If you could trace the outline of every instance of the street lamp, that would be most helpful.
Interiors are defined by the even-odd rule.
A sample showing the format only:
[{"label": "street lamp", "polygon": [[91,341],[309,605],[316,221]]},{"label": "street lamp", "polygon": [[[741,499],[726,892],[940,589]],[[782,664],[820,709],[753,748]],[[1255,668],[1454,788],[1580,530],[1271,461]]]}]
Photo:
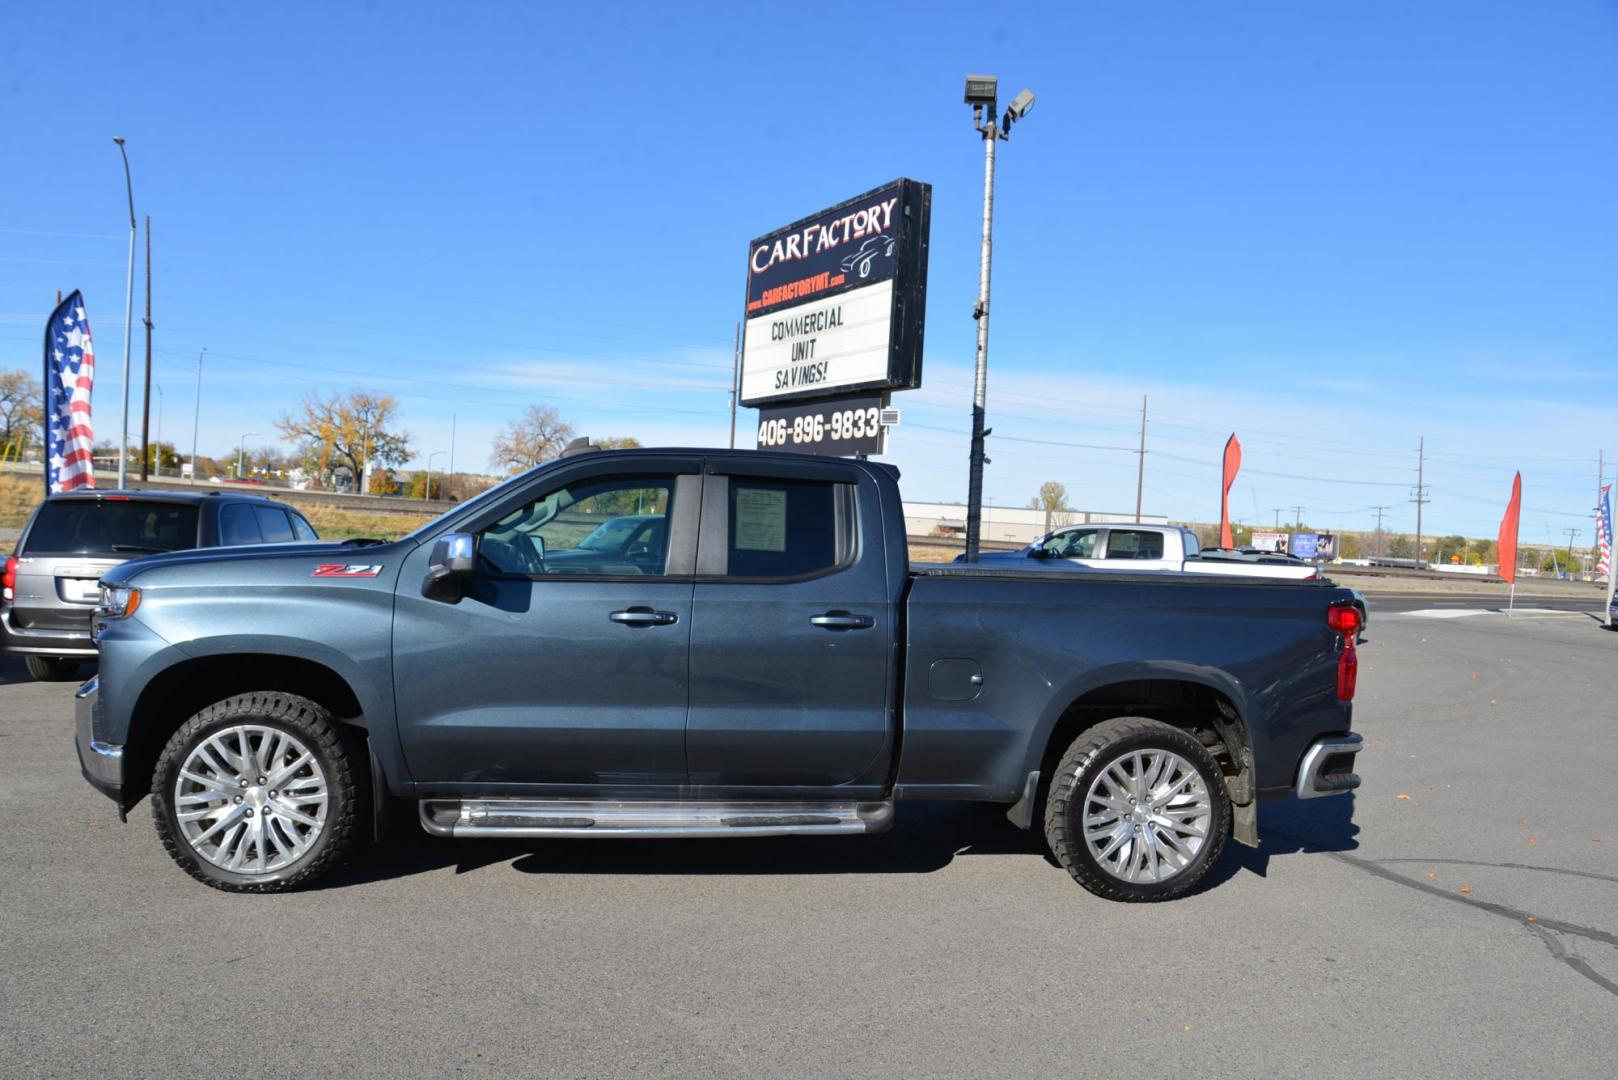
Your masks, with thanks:
[{"label": "street lamp", "polygon": [[969,75],[966,80],[964,101],[973,107],[974,127],[983,140],[985,153],[979,295],[972,314],[977,323],[977,335],[966,534],[966,561],[975,563],[978,559],[982,500],[983,466],[989,462],[984,453],[984,439],[991,431],[985,428],[986,382],[989,329],[993,196],[996,142],[1007,139],[1014,122],[1023,119],[1032,107],[1035,97],[1027,88],[1020,92],[997,123],[997,77]]},{"label": "street lamp", "polygon": [[192,474],[191,479],[194,484],[197,479],[197,435],[200,412],[200,394],[203,359],[206,352],[206,347],[201,348],[197,362],[197,383],[194,407],[193,440],[191,459]]},{"label": "street lamp", "polygon": [[446,451],[441,450],[430,453],[427,462],[427,481],[424,489],[423,500],[425,501],[430,498],[431,490],[431,483],[433,467],[433,459],[437,456],[444,454]]},{"label": "street lamp", "polygon": [[243,461],[245,441],[246,437],[255,437],[261,434],[255,431],[251,431],[243,433],[239,441],[238,465],[236,477],[238,481],[242,478],[243,472]]},{"label": "street lamp", "polygon": [[127,470],[129,391],[130,359],[130,342],[132,323],[132,296],[137,224],[132,193],[132,182],[124,137],[112,137],[120,150],[124,166],[130,218],[130,237],[126,291],[126,315],[124,327],[122,409],[121,415],[120,452],[117,476],[117,488],[122,489],[126,487]]}]

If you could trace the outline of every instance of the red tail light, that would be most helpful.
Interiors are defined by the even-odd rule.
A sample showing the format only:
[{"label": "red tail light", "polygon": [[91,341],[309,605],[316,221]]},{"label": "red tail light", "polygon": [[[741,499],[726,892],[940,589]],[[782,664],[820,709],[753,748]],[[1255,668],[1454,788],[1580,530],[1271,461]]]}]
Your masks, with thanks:
[{"label": "red tail light", "polygon": [[1337,695],[1340,701],[1346,703],[1352,701],[1357,687],[1357,665],[1356,636],[1361,627],[1361,615],[1357,607],[1349,603],[1328,608],[1328,624],[1331,629],[1342,635],[1342,648],[1339,654],[1337,673]]},{"label": "red tail light", "polygon": [[1340,701],[1345,703],[1353,701],[1357,685],[1357,654],[1350,638],[1339,656],[1337,675],[1337,694]]},{"label": "red tail light", "polygon": [[3,574],[0,574],[0,587],[3,587],[3,599],[7,601],[14,600],[14,591],[19,560],[16,556],[10,556],[5,561]]}]

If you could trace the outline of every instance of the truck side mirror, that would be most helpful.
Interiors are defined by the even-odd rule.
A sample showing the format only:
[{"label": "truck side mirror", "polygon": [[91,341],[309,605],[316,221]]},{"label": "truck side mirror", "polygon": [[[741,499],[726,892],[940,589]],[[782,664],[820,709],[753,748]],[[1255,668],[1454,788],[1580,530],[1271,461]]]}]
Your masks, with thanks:
[{"label": "truck side mirror", "polygon": [[422,594],[426,597],[453,603],[460,599],[460,581],[470,576],[475,570],[478,544],[476,535],[469,533],[449,533],[436,541],[422,585]]}]

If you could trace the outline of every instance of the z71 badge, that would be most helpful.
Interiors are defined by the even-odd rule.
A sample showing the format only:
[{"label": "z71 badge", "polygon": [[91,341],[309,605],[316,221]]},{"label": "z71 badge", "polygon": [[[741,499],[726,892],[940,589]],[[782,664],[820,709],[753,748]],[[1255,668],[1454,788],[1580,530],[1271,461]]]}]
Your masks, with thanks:
[{"label": "z71 badge", "polygon": [[381,564],[318,564],[310,576],[319,577],[366,578],[373,578],[379,575],[382,569]]}]

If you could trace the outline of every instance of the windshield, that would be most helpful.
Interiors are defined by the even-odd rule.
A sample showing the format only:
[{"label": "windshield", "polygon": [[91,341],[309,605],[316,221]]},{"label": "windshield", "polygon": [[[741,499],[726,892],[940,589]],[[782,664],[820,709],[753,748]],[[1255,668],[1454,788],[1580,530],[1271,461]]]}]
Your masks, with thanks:
[{"label": "windshield", "polygon": [[29,530],[25,542],[26,554],[114,554],[137,555],[197,547],[197,507],[191,504],[134,500],[73,500],[43,503]]},{"label": "windshield", "polygon": [[649,519],[642,516],[629,516],[618,518],[603,524],[578,543],[579,548],[597,551],[617,551],[623,548],[636,526]]}]

